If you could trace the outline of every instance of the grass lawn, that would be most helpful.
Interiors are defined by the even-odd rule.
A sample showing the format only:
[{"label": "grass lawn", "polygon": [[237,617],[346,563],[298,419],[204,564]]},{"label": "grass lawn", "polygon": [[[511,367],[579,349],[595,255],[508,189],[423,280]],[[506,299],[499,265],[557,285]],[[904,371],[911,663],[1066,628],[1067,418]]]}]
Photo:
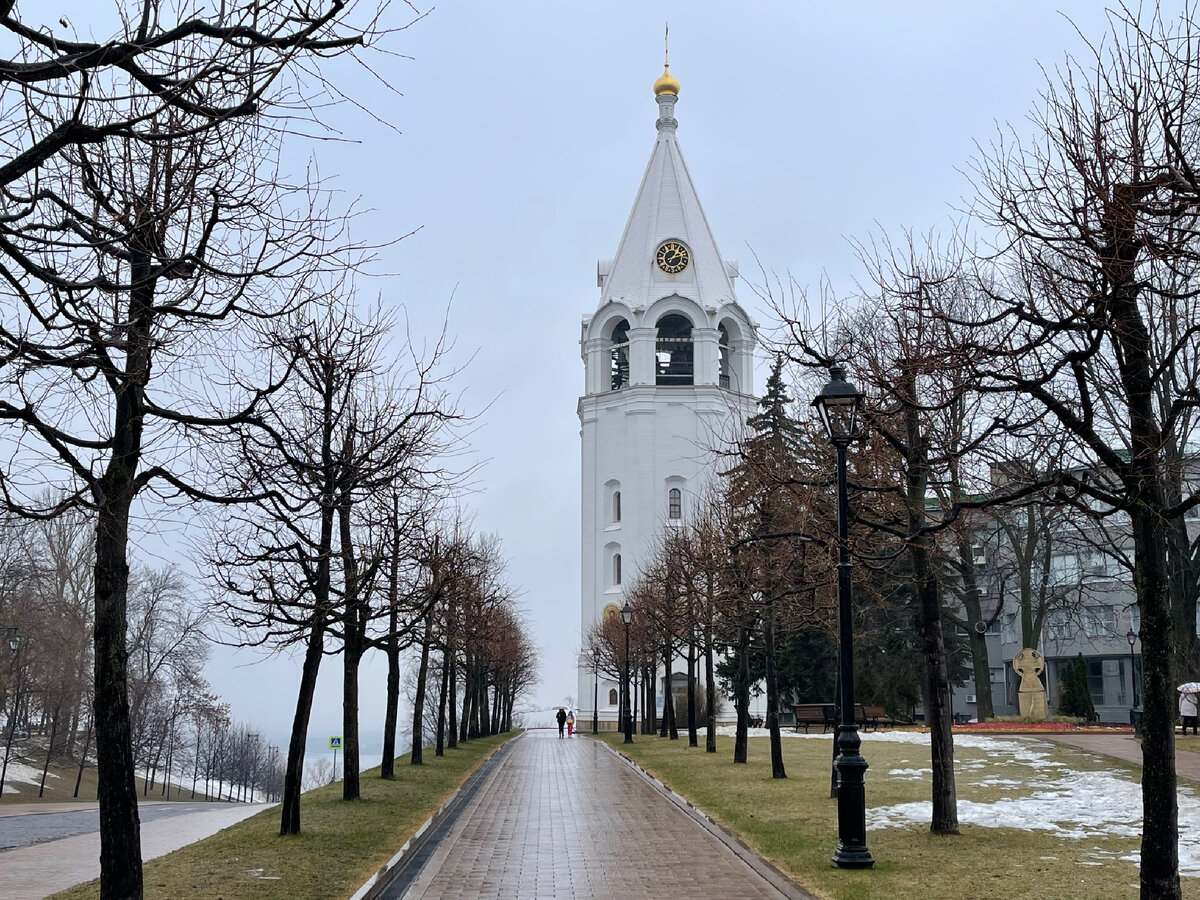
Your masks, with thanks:
[{"label": "grass lawn", "polygon": [[[409,766],[407,756],[397,759],[395,781],[380,780],[378,768],[362,772],[362,799],[350,802],[342,801],[340,782],[304,793],[301,808],[303,834],[284,838],[278,835],[280,811],[276,806],[212,836],[147,863],[144,869],[145,897],[149,900],[222,897],[243,900],[274,898],[325,900],[348,897],[397,851],[419,826],[491,753],[520,732],[468,741],[439,758],[427,750],[423,767]],[[81,900],[100,896],[97,880],[54,895],[62,900]]]},{"label": "grass lawn", "polygon": [[[623,746],[619,734],[602,738],[689,800],[811,893],[836,900],[1030,897],[1111,900],[1138,897],[1138,871],[1134,863],[1120,859],[1139,848],[1139,838],[1104,835],[1071,840],[1047,831],[962,825],[960,836],[930,836],[927,813],[923,824],[868,830],[867,844],[877,864],[872,871],[835,870],[830,864],[837,837],[836,801],[829,798],[831,742],[827,740],[785,739],[783,744],[788,779],[771,779],[768,738],[750,738],[748,765],[732,764],[733,738],[720,736],[717,754],[705,754],[703,747],[688,749],[686,737],[676,742],[639,735],[632,746]],[[929,747],[872,740],[866,736],[862,751],[871,768],[866,772],[868,809],[930,799]],[[955,745],[956,783],[961,812],[963,802],[990,803],[1029,796],[1034,790],[1027,782],[1056,768],[1042,764],[1036,769],[1018,758],[998,760],[983,750]],[[1052,745],[1044,754],[1074,771],[1126,771],[1136,783],[1140,770],[1120,762]],[[1200,881],[1184,878],[1184,896],[1200,898]]]}]

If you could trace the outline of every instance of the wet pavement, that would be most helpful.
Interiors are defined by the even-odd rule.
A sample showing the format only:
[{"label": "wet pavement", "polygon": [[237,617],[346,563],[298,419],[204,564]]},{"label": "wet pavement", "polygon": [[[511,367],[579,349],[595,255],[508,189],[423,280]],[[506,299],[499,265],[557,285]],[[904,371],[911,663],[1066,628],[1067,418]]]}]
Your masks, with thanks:
[{"label": "wet pavement", "polygon": [[521,737],[479,788],[418,872],[380,895],[387,900],[429,898],[488,900],[503,898],[618,898],[663,900],[709,896],[744,899],[804,896],[793,889],[779,889],[761,871],[763,864],[672,799],[604,745],[586,738],[559,739],[554,731],[532,731]]},{"label": "wet pavement", "polygon": [[[6,804],[0,808],[0,845],[12,847],[0,851],[0,895],[6,900],[38,900],[76,884],[99,877],[99,837],[96,804]],[[139,806],[143,860],[152,859],[213,834],[274,804],[186,803],[149,802]],[[13,835],[35,836],[55,827],[72,833],[90,821],[92,830],[13,847]]]},{"label": "wet pavement", "polygon": [[[1038,735],[1038,737],[1049,741],[1094,753],[1119,759],[1141,766],[1143,762],[1141,745],[1132,733],[1099,734],[1077,733],[1055,734]],[[1176,772],[1178,777],[1200,783],[1200,753],[1176,748]]]},{"label": "wet pavement", "polygon": [[[71,810],[53,809],[45,811],[33,804],[24,805],[20,812],[0,806],[0,851],[97,831],[99,827],[99,815],[96,803],[79,804]],[[143,824],[171,817],[221,809],[234,809],[243,805],[232,803],[218,803],[161,802],[139,804],[139,818]]]}]

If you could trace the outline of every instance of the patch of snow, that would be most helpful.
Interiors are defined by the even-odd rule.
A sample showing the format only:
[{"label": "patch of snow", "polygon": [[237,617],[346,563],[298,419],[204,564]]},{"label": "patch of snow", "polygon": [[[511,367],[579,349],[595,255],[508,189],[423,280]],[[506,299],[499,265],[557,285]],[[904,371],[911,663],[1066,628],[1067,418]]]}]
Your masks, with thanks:
[{"label": "patch of snow", "polygon": [[[979,784],[1026,789],[1026,796],[1005,798],[987,804],[958,799],[959,821],[980,826],[1049,831],[1064,839],[1081,840],[1102,836],[1140,837],[1142,816],[1142,787],[1122,771],[1075,771],[1061,761],[1051,759],[1047,746],[1038,740],[1009,736],[954,734],[955,747],[981,750],[989,757],[988,769],[1020,764],[1031,767],[1037,774],[1022,780],[998,778],[986,779]],[[1200,877],[1200,805],[1192,789],[1179,787],[1179,867],[1182,876]],[[931,818],[932,802],[921,801],[867,809],[868,829],[928,824]],[[928,732],[872,732],[861,735],[868,762],[870,742],[930,745]],[[1140,863],[1139,852],[1117,854],[1102,850],[1093,857]],[[913,778],[918,769],[895,769],[883,776],[867,773],[869,799],[871,777]],[[807,734],[784,731],[781,735],[790,739],[832,740],[833,734]],[[750,737],[769,737],[768,729],[748,729]],[[721,727],[718,734],[734,736],[733,727]],[[1080,865],[1103,865],[1089,860]]]},{"label": "patch of snow", "polygon": [[893,769],[888,771],[888,776],[908,780],[920,780],[926,775],[932,775],[932,768],[917,768],[915,769]]},{"label": "patch of snow", "polygon": [[[18,794],[22,792],[13,786],[13,783],[18,783],[37,786],[41,784],[41,769],[10,759],[5,775],[4,794]],[[49,773],[51,777],[58,777],[53,773]]]}]

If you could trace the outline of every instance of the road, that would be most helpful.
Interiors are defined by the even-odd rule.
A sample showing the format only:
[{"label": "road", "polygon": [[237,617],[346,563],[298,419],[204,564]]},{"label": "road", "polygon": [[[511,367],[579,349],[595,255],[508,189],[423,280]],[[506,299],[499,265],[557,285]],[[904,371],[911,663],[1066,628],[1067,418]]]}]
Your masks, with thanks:
[{"label": "road", "polygon": [[[36,900],[99,876],[99,848],[98,813],[95,804],[62,804],[6,804],[0,807],[0,882],[4,900]],[[142,825],[142,860],[152,859],[199,840],[259,812],[272,804],[188,803],[147,802],[140,805],[139,814]]]}]

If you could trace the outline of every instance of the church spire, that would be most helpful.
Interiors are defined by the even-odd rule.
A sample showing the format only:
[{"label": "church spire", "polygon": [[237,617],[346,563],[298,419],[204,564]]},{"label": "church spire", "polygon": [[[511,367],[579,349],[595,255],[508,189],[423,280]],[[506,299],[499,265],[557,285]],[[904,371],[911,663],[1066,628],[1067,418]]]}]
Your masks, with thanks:
[{"label": "church spire", "polygon": [[673,77],[669,70],[669,24],[664,30],[664,73],[654,82],[653,90],[660,109],[660,114],[656,124],[659,131],[668,130],[674,130],[677,126],[677,121],[674,116],[674,105],[678,98],[680,87],[678,80]]},{"label": "church spire", "polygon": [[[736,301],[732,281],[737,269],[721,258],[677,142],[677,121],[674,115],[680,84],[669,72],[669,57],[664,57],[664,73],[652,86],[659,111],[655,144],[624,233],[613,260],[600,263],[599,282],[602,289],[601,305],[614,300],[642,307],[675,291],[709,308]],[[688,261],[664,268],[656,262],[656,253],[668,242],[683,243]]]}]

